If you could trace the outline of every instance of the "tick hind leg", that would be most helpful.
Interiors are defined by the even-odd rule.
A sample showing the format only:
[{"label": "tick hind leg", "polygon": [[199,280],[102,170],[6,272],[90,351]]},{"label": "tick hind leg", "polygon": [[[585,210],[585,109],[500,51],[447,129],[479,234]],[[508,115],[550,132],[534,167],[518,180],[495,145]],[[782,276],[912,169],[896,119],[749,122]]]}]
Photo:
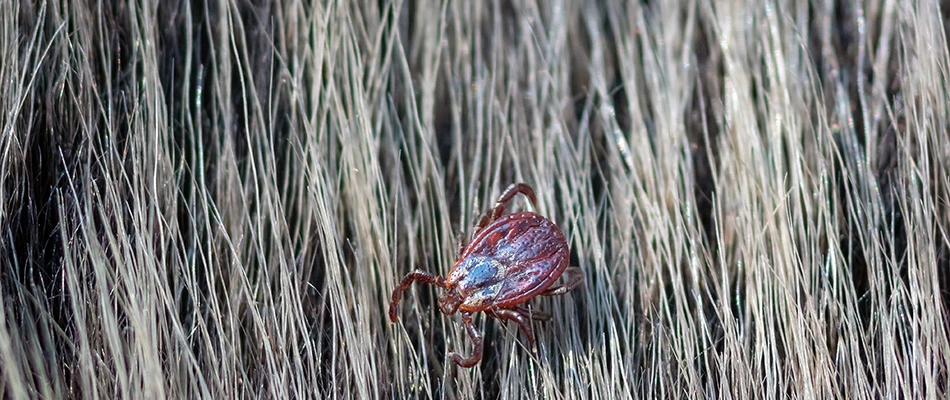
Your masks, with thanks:
[{"label": "tick hind leg", "polygon": [[[531,319],[536,315],[540,316],[541,313],[536,313],[533,315],[525,308],[517,307],[519,308],[507,309],[500,309],[491,311],[492,315],[502,321],[513,321],[517,323],[522,334],[526,338],[531,352],[536,353],[537,351],[536,345],[531,324]],[[550,314],[546,316],[550,319]]]},{"label": "tick hind leg", "polygon": [[555,295],[563,295],[576,287],[582,283],[584,279],[583,273],[579,267],[573,267],[573,266],[565,269],[562,275],[566,277],[565,283],[557,286],[551,287],[540,293],[540,295],[552,296]]},{"label": "tick hind leg", "polygon": [[549,321],[553,316],[549,313],[537,310],[533,310],[526,308],[522,306],[518,306],[510,309],[505,309],[505,311],[513,311],[529,318],[534,321]]},{"label": "tick hind leg", "polygon": [[409,288],[415,281],[420,281],[424,283],[431,284],[444,288],[445,288],[445,280],[441,277],[418,269],[407,274],[393,292],[392,295],[392,301],[389,308],[389,317],[392,322],[396,322],[397,318],[398,304],[402,298],[403,292]]},{"label": "tick hind leg", "polygon": [[494,207],[483,215],[475,229],[473,235],[492,222],[502,216],[507,206],[516,195],[520,193],[526,196],[534,208],[537,209],[537,199],[534,191],[529,185],[522,183],[517,183],[509,186],[498,199]]},{"label": "tick hind leg", "polygon": [[535,310],[530,310],[522,308],[517,309],[521,311],[527,315],[529,315],[532,320],[537,321],[547,321],[551,319],[552,315],[546,312]]}]

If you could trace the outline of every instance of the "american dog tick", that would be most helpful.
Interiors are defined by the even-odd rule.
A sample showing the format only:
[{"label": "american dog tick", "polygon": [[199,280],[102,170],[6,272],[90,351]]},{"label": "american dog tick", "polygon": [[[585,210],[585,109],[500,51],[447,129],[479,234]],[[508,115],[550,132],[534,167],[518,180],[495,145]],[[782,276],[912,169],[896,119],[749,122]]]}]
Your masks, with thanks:
[{"label": "american dog tick", "polygon": [[[397,320],[397,307],[405,291],[416,281],[435,285],[445,289],[438,301],[440,310],[448,316],[460,311],[468,333],[474,343],[474,353],[466,359],[456,353],[450,354],[451,361],[462,367],[472,367],[482,359],[483,340],[473,321],[473,314],[483,311],[498,319],[515,321],[528,341],[531,351],[536,350],[530,320],[548,320],[549,314],[529,311],[523,304],[538,295],[563,295],[581,283],[584,277],[578,267],[568,267],[569,257],[568,245],[562,232],[555,224],[537,213],[526,211],[504,215],[507,204],[519,193],[525,195],[537,210],[535,193],[529,185],[519,183],[509,186],[491,210],[484,214],[475,229],[470,243],[464,247],[460,246],[456,262],[446,278],[420,270],[409,272],[393,292],[388,315],[393,323]],[[566,271],[566,282],[557,286],[551,286]]]}]

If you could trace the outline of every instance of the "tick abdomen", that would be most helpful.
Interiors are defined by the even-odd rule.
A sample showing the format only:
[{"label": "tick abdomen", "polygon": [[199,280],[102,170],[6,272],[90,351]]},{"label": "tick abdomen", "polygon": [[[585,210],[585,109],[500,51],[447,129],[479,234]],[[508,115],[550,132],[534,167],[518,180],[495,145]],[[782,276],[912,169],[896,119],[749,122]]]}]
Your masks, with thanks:
[{"label": "tick abdomen", "polygon": [[566,241],[558,228],[551,222],[538,214],[530,212],[506,215],[483,229],[466,248],[450,273],[446,282],[447,286],[456,288],[464,301],[459,309],[467,311],[507,308],[521,303],[552,284],[567,266],[568,256]]}]

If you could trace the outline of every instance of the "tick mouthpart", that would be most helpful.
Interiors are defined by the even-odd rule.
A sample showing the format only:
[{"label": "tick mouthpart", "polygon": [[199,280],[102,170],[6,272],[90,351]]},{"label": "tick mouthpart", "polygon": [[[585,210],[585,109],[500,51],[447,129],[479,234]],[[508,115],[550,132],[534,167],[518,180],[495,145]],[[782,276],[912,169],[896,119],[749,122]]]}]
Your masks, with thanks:
[{"label": "tick mouthpart", "polygon": [[451,315],[457,312],[463,301],[456,288],[452,288],[445,291],[444,295],[439,298],[438,305],[442,312],[447,315]]}]

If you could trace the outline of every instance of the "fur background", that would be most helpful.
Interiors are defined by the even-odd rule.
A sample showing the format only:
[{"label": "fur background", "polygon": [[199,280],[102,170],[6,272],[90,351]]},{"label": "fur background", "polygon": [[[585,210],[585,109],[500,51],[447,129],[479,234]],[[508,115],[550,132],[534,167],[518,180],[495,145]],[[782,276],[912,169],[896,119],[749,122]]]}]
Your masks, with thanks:
[{"label": "fur background", "polygon": [[[925,1],[473,1],[106,1],[0,1],[0,392],[3,398],[817,398],[946,398],[950,392],[950,177],[950,57],[947,44],[948,5]],[[534,300],[531,307],[553,313],[553,320],[533,324],[541,352],[532,356],[514,324],[478,317],[487,342],[481,365],[463,370],[447,362],[446,353],[472,351],[458,318],[437,312],[433,287],[417,286],[408,292],[395,325],[385,315],[397,279],[416,267],[444,275],[452,265],[459,237],[466,237],[480,215],[511,182],[525,182],[537,189],[540,211],[562,227],[587,281],[567,296]]]}]

